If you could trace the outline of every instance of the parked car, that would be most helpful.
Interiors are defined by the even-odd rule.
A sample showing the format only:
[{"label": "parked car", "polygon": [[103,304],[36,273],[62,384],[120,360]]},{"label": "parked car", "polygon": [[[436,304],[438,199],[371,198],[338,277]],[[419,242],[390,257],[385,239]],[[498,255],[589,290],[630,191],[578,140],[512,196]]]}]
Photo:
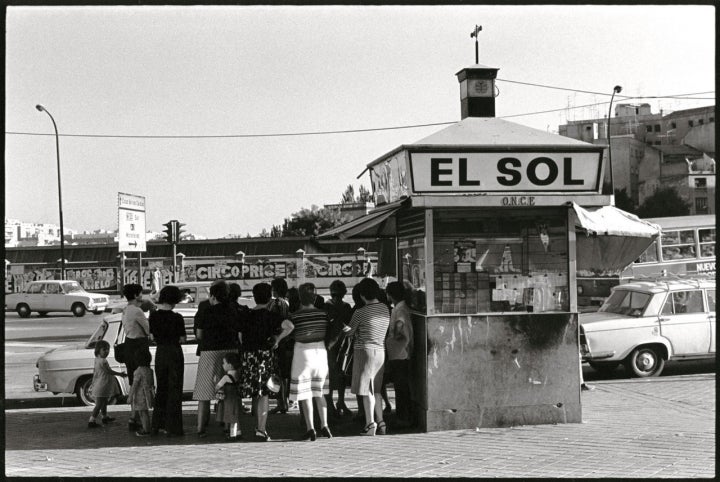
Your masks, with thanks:
[{"label": "parked car", "polygon": [[[121,324],[122,309],[119,305],[114,308],[117,312],[106,315],[96,330],[85,343],[81,344],[63,346],[49,351],[38,358],[36,365],[39,373],[34,376],[33,385],[35,391],[49,391],[56,395],[60,393],[74,393],[80,402],[86,405],[94,405],[94,400],[91,394],[92,379],[94,363],[94,347],[98,340],[106,340],[112,346],[125,340],[125,333]],[[186,298],[185,302],[177,305],[174,310],[182,315],[185,321],[187,340],[182,346],[184,357],[183,391],[189,393],[193,391],[197,372],[198,357],[196,353],[197,345],[193,331],[193,324],[198,302],[207,299],[207,292],[210,282],[176,283],[183,290],[188,290],[193,299]],[[126,378],[115,377],[122,399],[129,394],[129,386]],[[116,362],[112,348],[107,359],[112,369],[116,371],[125,371],[125,365]],[[251,298],[240,298],[239,303],[253,308],[255,304]],[[150,349],[153,359],[152,366],[154,371],[155,352],[157,348],[152,343]]]},{"label": "parked car", "polygon": [[650,377],[660,375],[667,360],[689,360],[715,358],[716,332],[715,312],[716,308],[715,279],[686,279],[682,280],[638,281],[614,287],[610,296],[596,313],[583,313],[579,315],[581,352],[584,360],[588,361],[591,367],[601,372],[611,372],[621,363],[634,377]]},{"label": "parked car", "polygon": [[23,292],[7,294],[5,298],[5,311],[14,310],[23,318],[27,318],[34,311],[43,316],[50,312],[71,312],[78,317],[83,317],[88,310],[96,314],[102,313],[105,309],[109,299],[107,295],[91,293],[87,292],[77,281],[67,280],[45,280],[30,282]]}]

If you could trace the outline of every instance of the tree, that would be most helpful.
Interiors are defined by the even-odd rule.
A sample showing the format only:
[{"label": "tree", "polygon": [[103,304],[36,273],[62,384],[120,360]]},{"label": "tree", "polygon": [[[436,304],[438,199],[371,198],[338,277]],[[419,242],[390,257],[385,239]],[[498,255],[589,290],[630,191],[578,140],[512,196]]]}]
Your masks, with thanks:
[{"label": "tree", "polygon": [[638,209],[638,216],[642,218],[681,216],[690,214],[690,204],[683,199],[678,193],[676,189],[672,187],[663,187],[656,190],[654,194],[647,198]]},{"label": "tree", "polygon": [[292,214],[291,218],[286,218],[283,226],[282,237],[295,236],[316,236],[334,227],[341,225],[350,220],[349,216],[340,214],[340,210],[321,208],[313,204],[310,209],[303,208],[298,212]]},{"label": "tree", "polygon": [[636,214],[637,210],[632,200],[627,193],[627,191],[624,187],[622,190],[615,190],[615,205],[617,208],[630,213]]}]

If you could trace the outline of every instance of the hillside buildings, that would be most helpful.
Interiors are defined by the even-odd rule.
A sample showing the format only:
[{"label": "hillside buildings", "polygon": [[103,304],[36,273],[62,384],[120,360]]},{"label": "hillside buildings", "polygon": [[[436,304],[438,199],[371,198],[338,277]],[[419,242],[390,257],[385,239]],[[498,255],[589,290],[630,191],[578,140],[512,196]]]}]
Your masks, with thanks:
[{"label": "hillside buildings", "polygon": [[[615,114],[610,123],[614,185],[616,190],[625,190],[635,206],[639,206],[661,186],[665,187],[672,186],[690,205],[690,214],[715,214],[715,106],[688,109],[665,113],[652,113],[650,104],[618,104],[615,109]],[[596,144],[607,145],[607,118],[572,121],[559,127],[560,135]],[[609,172],[604,179],[609,182]],[[607,158],[607,148],[603,154]]]}]

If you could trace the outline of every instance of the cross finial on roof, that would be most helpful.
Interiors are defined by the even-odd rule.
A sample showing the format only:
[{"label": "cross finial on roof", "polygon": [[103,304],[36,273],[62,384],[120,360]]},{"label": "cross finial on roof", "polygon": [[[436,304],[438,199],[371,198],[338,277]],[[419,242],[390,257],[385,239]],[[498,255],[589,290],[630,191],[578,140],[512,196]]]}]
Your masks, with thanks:
[{"label": "cross finial on roof", "polygon": [[471,38],[475,38],[475,64],[479,64],[479,54],[478,37],[478,33],[482,30],[482,26],[478,25],[476,25],[474,31],[470,34]]}]

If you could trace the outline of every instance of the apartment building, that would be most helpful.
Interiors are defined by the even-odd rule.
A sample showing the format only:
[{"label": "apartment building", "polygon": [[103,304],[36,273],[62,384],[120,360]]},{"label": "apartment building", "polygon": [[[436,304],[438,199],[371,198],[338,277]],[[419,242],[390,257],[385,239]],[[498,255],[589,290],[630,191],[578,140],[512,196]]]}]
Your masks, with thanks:
[{"label": "apartment building", "polygon": [[[615,109],[615,114],[610,123],[610,135],[612,139],[613,178],[616,191],[625,189],[634,204],[639,207],[660,186],[673,186],[690,205],[690,214],[711,214],[715,212],[715,106],[711,106],[681,110],[668,113],[652,113],[650,104],[618,104]],[[607,118],[572,121],[559,127],[560,135],[596,144],[607,145]],[[605,181],[609,183],[610,175],[606,172]],[[607,147],[602,155],[607,159]]]}]

